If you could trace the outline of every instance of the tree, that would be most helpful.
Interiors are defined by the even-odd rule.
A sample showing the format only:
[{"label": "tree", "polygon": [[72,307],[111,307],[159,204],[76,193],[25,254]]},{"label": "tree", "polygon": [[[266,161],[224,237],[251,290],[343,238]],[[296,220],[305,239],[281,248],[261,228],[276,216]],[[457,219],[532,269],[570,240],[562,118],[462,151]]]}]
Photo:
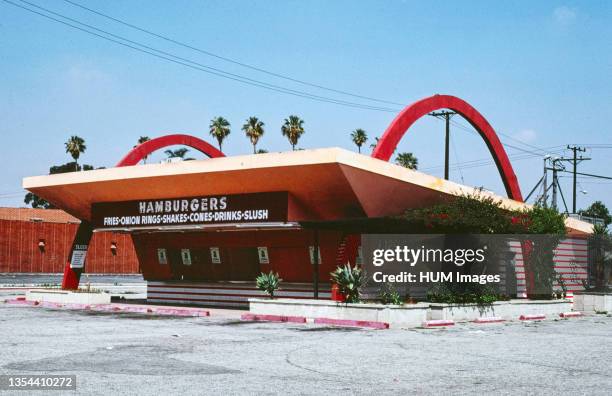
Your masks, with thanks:
[{"label": "tree", "polygon": [[45,200],[30,192],[29,192],[25,195],[24,202],[27,206],[31,204],[32,208],[38,208],[45,209],[54,208],[49,202]]},{"label": "tree", "polygon": [[246,122],[242,127],[242,129],[250,140],[253,147],[253,153],[255,154],[257,153],[256,146],[260,138],[264,133],[264,128],[263,128],[265,124],[256,117],[249,117]]},{"label": "tree", "polygon": [[264,149],[258,149],[256,153],[257,154],[263,154],[268,153],[268,150]]},{"label": "tree", "polygon": [[287,137],[291,145],[294,151],[297,144],[299,139],[305,131],[303,125],[304,121],[295,115],[291,115],[285,119],[281,129],[283,136]]},{"label": "tree", "polygon": [[596,201],[590,205],[586,210],[580,210],[579,214],[583,216],[597,218],[602,219],[606,228],[612,221],[612,217],[607,207],[600,201]]},{"label": "tree", "polygon": [[[151,140],[148,136],[140,136],[139,140],[138,138],[138,143],[135,147],[144,143]],[[143,163],[146,164],[146,161],[148,157],[148,155],[145,155],[143,159]]]},{"label": "tree", "polygon": [[380,138],[381,137],[375,137],[375,141],[374,142],[370,144],[370,147],[373,151],[375,149],[379,142]]},{"label": "tree", "polygon": [[590,280],[582,280],[585,290],[594,291],[606,292],[612,289],[607,287],[610,271],[612,268],[612,261],[610,257],[610,252],[612,248],[612,238],[606,226],[602,224],[595,224],[593,228],[593,233],[589,238],[589,260],[592,264],[591,265],[594,281],[594,287],[590,285]]},{"label": "tree", "polygon": [[193,158],[185,158],[186,153],[189,152],[189,149],[183,147],[178,149],[173,150],[169,149],[164,151],[168,158],[180,158],[186,161],[195,159]]},{"label": "tree", "polygon": [[395,161],[398,165],[411,169],[416,170],[418,166],[418,159],[410,152],[402,152],[404,153],[399,153]]},{"label": "tree", "polygon": [[357,145],[359,154],[361,151],[361,146],[366,143],[368,139],[366,131],[362,129],[359,128],[354,130],[351,134],[351,138],[353,142]]},{"label": "tree", "polygon": [[68,173],[76,171],[86,171],[95,169],[92,165],[85,164],[79,165],[74,162],[70,162],[60,165],[51,166],[49,169],[49,174],[55,174]]},{"label": "tree", "polygon": [[65,144],[66,153],[69,153],[75,161],[75,170],[78,170],[78,160],[81,153],[85,152],[86,149],[85,140],[78,136],[74,135],[69,138],[69,139]]},{"label": "tree", "polygon": [[230,129],[230,125],[229,121],[224,118],[219,116],[211,120],[209,127],[209,131],[212,136],[217,139],[219,146],[219,150],[222,151],[222,144],[224,139],[229,135],[231,131]]}]

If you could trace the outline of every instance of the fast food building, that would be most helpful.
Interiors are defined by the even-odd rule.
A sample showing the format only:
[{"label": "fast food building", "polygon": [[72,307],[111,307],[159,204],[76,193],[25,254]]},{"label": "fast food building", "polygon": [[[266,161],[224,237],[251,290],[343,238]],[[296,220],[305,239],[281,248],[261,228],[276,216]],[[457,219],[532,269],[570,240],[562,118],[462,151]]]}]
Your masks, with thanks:
[{"label": "fast food building", "polygon": [[[169,135],[154,139],[133,149],[113,168],[74,173],[29,177],[23,180],[24,188],[47,200],[81,221],[65,266],[63,287],[76,288],[81,273],[88,270],[92,236],[100,232],[111,232],[131,237],[139,266],[147,283],[148,301],[155,302],[232,306],[245,306],[249,297],[261,296],[255,288],[254,279],[260,272],[277,271],[283,280],[283,287],[278,296],[297,298],[330,298],[329,274],[338,264],[359,262],[360,233],[369,230],[364,224],[375,224],[377,220],[452,199],[458,195],[476,192],[473,188],[404,168],[388,162],[398,142],[412,123],[425,114],[441,108],[450,108],[465,117],[481,134],[494,158],[509,197],[499,197],[508,208],[523,208],[521,192],[506,153],[491,126],[473,107],[455,96],[437,95],[419,101],[403,110],[388,128],[371,156],[363,155],[337,148],[330,148],[226,157],[208,143],[190,135]],[[174,144],[187,145],[206,154],[208,159],[170,163],[138,165],[139,161],[153,151]],[[574,219],[567,219],[570,236],[564,243],[573,260],[583,262],[582,242],[578,236],[590,232],[590,225]]]}]

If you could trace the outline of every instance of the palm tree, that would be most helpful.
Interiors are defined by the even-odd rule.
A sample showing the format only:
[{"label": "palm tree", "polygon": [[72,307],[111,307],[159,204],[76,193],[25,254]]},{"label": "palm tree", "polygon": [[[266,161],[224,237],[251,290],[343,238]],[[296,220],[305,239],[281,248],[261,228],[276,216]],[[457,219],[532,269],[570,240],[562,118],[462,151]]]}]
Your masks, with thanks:
[{"label": "palm tree", "polygon": [[359,128],[354,130],[351,134],[352,141],[357,145],[359,154],[361,151],[361,146],[366,143],[368,139],[366,131],[362,129]]},{"label": "palm tree", "polygon": [[375,137],[375,142],[374,142],[370,144],[370,148],[373,150],[375,149],[380,139],[380,137]]},{"label": "palm tree", "polygon": [[399,153],[395,161],[398,165],[405,167],[409,169],[416,170],[418,166],[418,159],[410,152],[402,152],[404,153]]},{"label": "palm tree", "polygon": [[193,158],[185,158],[185,154],[190,150],[186,148],[178,148],[180,149],[173,150],[169,149],[164,151],[168,158],[181,158],[185,160],[190,160]]},{"label": "palm tree", "polygon": [[283,121],[284,123],[281,128],[282,134],[287,137],[291,145],[293,150],[295,150],[295,147],[298,141],[301,136],[305,131],[303,127],[304,121],[297,116],[291,115]]},{"label": "palm tree", "polygon": [[256,117],[249,117],[246,122],[242,127],[242,129],[250,140],[253,147],[253,153],[255,154],[257,153],[256,146],[260,138],[264,133],[264,128],[263,128],[265,124]]},{"label": "palm tree", "polygon": [[79,171],[78,163],[78,159],[81,153],[85,152],[86,149],[85,140],[78,136],[74,135],[69,138],[69,140],[65,143],[66,153],[70,154],[75,161],[75,171]]},{"label": "palm tree", "polygon": [[219,146],[219,150],[222,151],[222,143],[225,138],[230,134],[230,123],[224,118],[219,116],[211,120],[209,127],[210,134],[217,139]]},{"label": "palm tree", "polygon": [[[135,147],[144,143],[151,140],[148,136],[140,136],[138,140],[138,143]],[[146,161],[148,157],[148,155],[145,155],[143,159],[143,163],[146,164]]]}]

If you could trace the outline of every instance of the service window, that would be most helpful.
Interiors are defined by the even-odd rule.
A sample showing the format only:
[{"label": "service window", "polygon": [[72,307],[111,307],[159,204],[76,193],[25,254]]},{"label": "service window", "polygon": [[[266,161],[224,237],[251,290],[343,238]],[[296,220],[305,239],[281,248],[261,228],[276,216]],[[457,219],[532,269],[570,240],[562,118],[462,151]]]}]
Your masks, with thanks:
[{"label": "service window", "polygon": [[269,260],[268,251],[267,247],[259,247],[257,248],[258,252],[259,263],[262,264],[269,264]]},{"label": "service window", "polygon": [[157,253],[158,263],[161,265],[168,265],[167,252],[165,248],[159,248],[157,249]]},{"label": "service window", "polygon": [[183,265],[187,266],[191,266],[192,262],[191,258],[191,254],[190,249],[181,249],[181,257]]},{"label": "service window", "polygon": [[220,264],[221,262],[221,260],[220,251],[218,247],[210,247],[211,262],[214,264]]}]

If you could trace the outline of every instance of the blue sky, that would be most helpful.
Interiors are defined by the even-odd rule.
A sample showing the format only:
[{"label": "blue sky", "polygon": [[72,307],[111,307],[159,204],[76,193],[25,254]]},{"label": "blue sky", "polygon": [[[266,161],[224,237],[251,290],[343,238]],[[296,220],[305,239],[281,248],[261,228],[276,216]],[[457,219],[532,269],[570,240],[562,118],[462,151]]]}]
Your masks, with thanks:
[{"label": "blue sky", "polygon": [[[213,53],[291,77],[345,91],[405,104],[436,93],[452,94],[467,100],[487,118],[506,143],[529,151],[533,154],[507,147],[525,196],[540,177],[544,151],[556,155],[569,154],[561,150],[567,143],[612,145],[610,123],[612,111],[612,3],[605,1],[561,2],[555,1],[473,2],[359,1],[105,1],[73,0],[96,10]],[[35,15],[0,0],[0,133],[4,147],[4,169],[0,177],[0,206],[22,206],[21,178],[46,173],[50,165],[70,161],[62,145],[71,134],[85,138],[88,148],[80,161],[98,166],[113,166],[143,134],[153,137],[173,132],[190,133],[212,142],[207,130],[210,119],[221,114],[232,123],[232,133],[223,145],[228,155],[246,154],[252,150],[240,127],[248,116],[257,115],[267,126],[259,147],[274,151],[290,150],[290,145],[280,134],[280,124],[291,113],[304,118],[306,131],[298,146],[304,148],[339,146],[356,151],[348,135],[354,128],[364,128],[372,139],[382,133],[397,113],[351,108],[273,92],[197,71],[119,46]],[[27,0],[55,12],[195,62],[284,87],[338,99],[380,105],[278,79],[160,40],[103,18],[61,0]],[[451,163],[464,164],[451,169],[451,180],[504,193],[495,165],[465,162],[490,158],[483,141],[475,134],[452,125]],[[412,151],[419,159],[420,169],[436,175],[443,175],[443,122],[429,117],[417,122],[402,141],[397,151]],[[600,199],[612,208],[612,180],[580,178],[578,208]],[[612,176],[612,149],[593,147],[586,152],[593,159],[580,165],[578,171]],[[571,199],[571,178],[560,179],[567,200]],[[9,0],[32,8],[18,0]]]}]

